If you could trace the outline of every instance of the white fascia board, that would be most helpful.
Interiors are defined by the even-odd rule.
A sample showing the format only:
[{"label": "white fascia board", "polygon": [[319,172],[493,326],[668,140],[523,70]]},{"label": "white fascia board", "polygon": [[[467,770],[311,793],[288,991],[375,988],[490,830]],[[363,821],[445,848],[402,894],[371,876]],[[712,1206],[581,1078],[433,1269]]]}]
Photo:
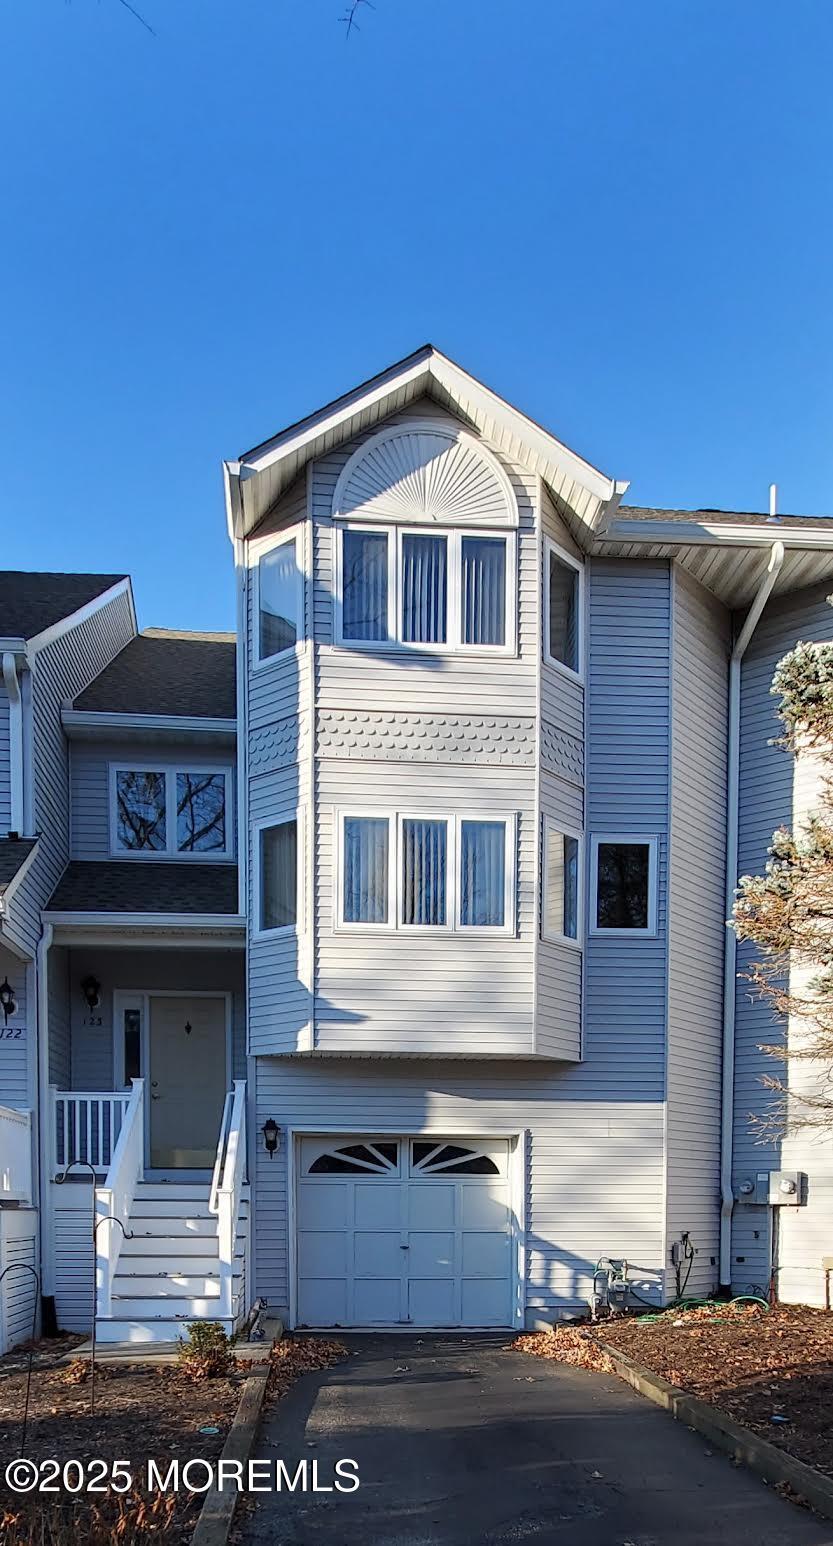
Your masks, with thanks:
[{"label": "white fascia board", "polygon": [[408,358],[400,367],[381,374],[368,385],[338,399],[334,404],[268,441],[241,460],[224,463],[227,517],[230,534],[240,536],[244,525],[240,485],[289,455],[300,455],[317,438],[340,429],[348,420],[374,406],[391,393],[424,375],[435,380],[448,391],[467,398],[489,416],[500,421],[542,459],[558,467],[603,503],[612,500],[620,488],[620,499],[628,484],[618,484],[557,440],[554,436],[438,351],[429,347]]},{"label": "white fascia board", "polygon": [[774,541],[781,541],[786,548],[833,551],[833,517],[830,533],[818,527],[785,527],[776,523],[756,525],[698,522],[631,521],[623,518],[615,520],[604,530],[596,533],[595,542],[608,544],[618,542],[629,545],[645,545],[666,544],[680,546],[702,545],[759,548],[771,548]]},{"label": "white fascia board", "polygon": [[137,735],[152,732],[168,732],[174,735],[204,732],[208,734],[234,738],[238,724],[236,718],[121,713],[113,711],[78,710],[65,705],[61,711],[62,724],[71,736],[73,732],[85,732],[83,738],[92,738],[99,734],[105,738],[114,730],[134,731]]},{"label": "white fascia board", "polygon": [[78,609],[27,640],[27,654],[31,656],[85,621],[120,594],[127,593],[133,620],[134,630],[136,630],[136,617],[130,578],[126,577],[102,592]]},{"label": "white fascia board", "polygon": [[26,641],[21,637],[0,637],[0,652],[9,652],[17,656],[25,657],[26,651]]},{"label": "white fascia board", "polygon": [[191,930],[244,931],[246,921],[243,915],[180,913],[121,913],[111,912],[44,910],[43,919],[54,926],[63,926],[105,928],[152,928],[162,932],[166,929]]}]

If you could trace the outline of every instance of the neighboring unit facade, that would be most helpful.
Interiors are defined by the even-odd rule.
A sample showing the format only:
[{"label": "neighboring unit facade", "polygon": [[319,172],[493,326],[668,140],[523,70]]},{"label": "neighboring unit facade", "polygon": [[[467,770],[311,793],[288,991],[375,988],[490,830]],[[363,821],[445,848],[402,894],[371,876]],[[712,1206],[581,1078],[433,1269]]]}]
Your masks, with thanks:
[{"label": "neighboring unit facade", "polygon": [[[169,1340],[194,1318],[238,1329],[263,1299],[292,1326],[520,1328],[583,1312],[610,1270],[631,1306],[716,1290],[767,1291],[773,1272],[783,1297],[825,1303],[833,1147],[786,1142],[779,1151],[754,1149],[747,1114],[758,1108],[767,1012],[748,998],[727,919],[738,873],[762,868],[772,828],[814,804],[819,770],[774,749],[773,666],[798,637],[830,639],[833,530],[825,520],[625,508],[617,485],[429,346],[225,468],[238,597],[238,637],[137,630],[128,581],[110,576],[3,576],[0,586],[16,628],[0,624],[5,692],[0,709],[0,992],[0,1251],[40,1267],[47,1321],[97,1332],[101,1340]],[[0,1293],[0,1345],[28,1331],[33,1300]],[[806,1172],[797,1208],[779,1188],[787,1173]]]}]

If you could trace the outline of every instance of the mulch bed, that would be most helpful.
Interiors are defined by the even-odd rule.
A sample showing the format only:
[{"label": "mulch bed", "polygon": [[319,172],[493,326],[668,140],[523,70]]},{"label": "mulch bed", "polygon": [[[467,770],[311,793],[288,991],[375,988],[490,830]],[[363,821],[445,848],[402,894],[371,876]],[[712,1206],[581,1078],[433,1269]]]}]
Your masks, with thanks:
[{"label": "mulch bed", "polygon": [[[39,1367],[33,1375],[25,1456],[38,1463],[48,1460],[126,1460],[136,1483],[130,1494],[71,1497],[64,1492],[17,1497],[3,1482],[6,1463],[19,1455],[26,1376],[23,1370],[0,1377],[0,1546],[106,1546],[110,1543],[181,1546],[190,1539],[203,1499],[183,1492],[148,1495],[145,1485],[148,1458],[154,1458],[163,1477],[172,1459],[217,1461],[238,1406],[243,1383],[252,1366],[240,1362],[231,1374],[193,1382],[175,1365],[97,1365],[95,1415],[90,1417],[89,1359],[55,1367],[63,1347],[53,1357],[51,1368]],[[344,1355],[340,1344],[284,1340],[273,1350],[268,1399],[279,1399],[301,1374],[325,1367]]]},{"label": "mulch bed", "polygon": [[830,1414],[833,1409],[833,1313],[805,1307],[780,1306],[767,1311],[755,1303],[669,1311],[656,1321],[637,1316],[611,1320],[593,1327],[560,1326],[551,1332],[522,1336],[514,1345],[518,1350],[609,1373],[614,1367],[600,1350],[600,1343],[608,1343],[678,1387],[720,1409],[794,1457],[833,1477],[833,1437]]}]

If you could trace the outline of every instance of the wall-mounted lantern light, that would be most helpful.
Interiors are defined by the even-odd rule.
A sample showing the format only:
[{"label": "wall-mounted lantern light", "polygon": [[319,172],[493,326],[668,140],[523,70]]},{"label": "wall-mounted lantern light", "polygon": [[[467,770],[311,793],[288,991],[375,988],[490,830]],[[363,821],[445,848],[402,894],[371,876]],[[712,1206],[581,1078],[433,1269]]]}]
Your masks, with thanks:
[{"label": "wall-mounted lantern light", "polygon": [[82,980],[80,987],[91,1013],[101,1004],[101,985],[94,975],[90,974]]},{"label": "wall-mounted lantern light", "polygon": [[9,1018],[17,1009],[17,1002],[15,998],[14,991],[6,976],[2,984],[0,984],[0,1007],[2,1007],[4,1018],[4,1023],[8,1023]]},{"label": "wall-mounted lantern light", "polygon": [[266,1150],[270,1158],[274,1155],[278,1147],[279,1137],[279,1127],[273,1118],[269,1118],[264,1124],[262,1130]]}]

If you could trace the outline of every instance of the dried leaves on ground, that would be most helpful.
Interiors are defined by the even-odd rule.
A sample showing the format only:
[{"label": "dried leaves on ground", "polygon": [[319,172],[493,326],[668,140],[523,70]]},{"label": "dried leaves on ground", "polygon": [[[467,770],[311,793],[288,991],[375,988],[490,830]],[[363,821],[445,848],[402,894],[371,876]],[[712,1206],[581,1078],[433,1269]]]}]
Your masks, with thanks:
[{"label": "dried leaves on ground", "polygon": [[286,1337],[276,1344],[271,1354],[271,1369],[268,1394],[271,1399],[280,1399],[294,1382],[305,1374],[328,1368],[339,1362],[347,1356],[347,1350],[343,1344],[335,1340],[315,1337],[300,1338]]},{"label": "dried leaves on ground", "polygon": [[678,1387],[716,1406],[784,1451],[833,1476],[833,1441],[829,1416],[833,1402],[833,1313],[801,1306],[779,1306],[767,1311],[762,1305],[741,1303],[668,1312],[660,1318],[626,1317],[591,1326],[561,1326],[551,1332],[522,1336],[515,1344],[518,1350],[609,1373],[614,1369],[599,1345],[606,1342]]}]

